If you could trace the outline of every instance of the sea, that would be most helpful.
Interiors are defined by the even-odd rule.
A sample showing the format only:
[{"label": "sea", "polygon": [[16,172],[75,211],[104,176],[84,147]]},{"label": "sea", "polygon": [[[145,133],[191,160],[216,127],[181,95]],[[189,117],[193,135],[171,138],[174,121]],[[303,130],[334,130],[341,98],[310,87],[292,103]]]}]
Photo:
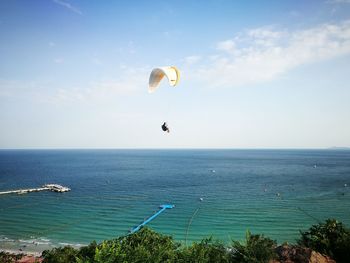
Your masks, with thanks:
[{"label": "sea", "polygon": [[64,193],[46,191],[23,194],[12,194],[0,195],[0,250],[32,251],[39,252],[59,246],[69,245],[77,247],[89,244],[92,240],[101,241],[127,235],[129,230],[158,211],[160,205],[167,204],[175,205],[174,209],[167,209],[147,225],[159,233],[173,236],[175,240],[187,245],[205,238],[212,237],[228,244],[233,240],[243,240],[248,230],[254,234],[263,234],[280,243],[285,242],[295,243],[300,236],[299,230],[307,230],[310,226],[329,218],[335,218],[350,228],[350,150],[319,150],[213,150],[177,150],[112,150],[0,150],[0,191],[39,187],[50,182],[69,187],[71,191]]}]

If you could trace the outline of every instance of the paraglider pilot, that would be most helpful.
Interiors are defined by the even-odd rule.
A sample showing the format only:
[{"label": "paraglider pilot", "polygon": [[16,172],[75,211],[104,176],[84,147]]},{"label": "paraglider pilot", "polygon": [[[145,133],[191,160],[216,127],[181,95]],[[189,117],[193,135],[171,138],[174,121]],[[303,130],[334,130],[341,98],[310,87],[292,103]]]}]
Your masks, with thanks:
[{"label": "paraglider pilot", "polygon": [[164,132],[168,132],[169,134],[170,131],[166,123],[165,121],[161,127]]}]

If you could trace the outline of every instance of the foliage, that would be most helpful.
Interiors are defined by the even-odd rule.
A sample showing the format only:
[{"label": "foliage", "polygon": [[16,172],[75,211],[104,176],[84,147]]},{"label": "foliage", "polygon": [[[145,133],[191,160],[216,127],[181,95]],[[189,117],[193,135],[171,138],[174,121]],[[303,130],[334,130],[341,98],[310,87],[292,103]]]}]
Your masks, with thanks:
[{"label": "foliage", "polygon": [[20,259],[25,255],[21,254],[16,255],[8,253],[9,252],[4,252],[0,251],[0,262],[3,263],[11,263],[15,262]]},{"label": "foliage", "polygon": [[88,245],[89,246],[81,247],[77,255],[77,262],[81,263],[85,262],[85,263],[89,262],[93,262],[92,260],[94,257],[97,246],[97,245],[96,241],[93,241],[93,242]]},{"label": "foliage", "polygon": [[333,258],[338,262],[349,262],[350,254],[350,230],[344,227],[342,223],[334,219],[328,219],[325,223],[321,223],[314,225],[307,231],[303,232],[301,230],[301,238],[298,240],[298,244],[304,246],[308,247],[314,250],[327,255]]},{"label": "foliage", "polygon": [[51,250],[47,250],[43,251],[42,255],[44,258],[43,263],[59,263],[76,262],[76,257],[78,254],[78,250],[73,248],[74,247],[66,246],[65,247],[61,247],[55,248]]},{"label": "foliage", "polygon": [[[270,260],[276,258],[276,242],[262,235],[254,235],[247,231],[245,242],[232,241],[232,246],[228,247],[218,241],[213,241],[212,238],[205,239],[198,243],[196,242],[189,246],[182,246],[173,240],[172,237],[160,234],[148,228],[142,228],[141,230],[133,234],[111,240],[106,240],[99,244],[94,241],[88,246],[77,249],[70,247],[57,248],[43,252],[44,262],[57,263],[75,262],[80,263],[148,262],[170,262],[189,263],[194,262],[199,263],[220,262],[224,263],[228,262],[237,263],[266,263]],[[329,219],[325,223],[312,226],[307,232],[301,232],[301,238],[298,242],[299,244],[328,255],[332,257],[341,263],[347,262],[350,257],[350,231],[340,223],[333,219]],[[0,253],[0,262],[13,262],[6,258],[6,253]]]},{"label": "foliage", "polygon": [[231,259],[233,262],[246,263],[252,263],[257,262],[261,263],[266,262],[266,263],[270,260],[276,258],[275,248],[276,246],[276,241],[266,238],[262,235],[253,235],[247,230],[245,243],[243,244],[237,241],[233,241],[232,246],[231,255]]},{"label": "foliage", "polygon": [[176,251],[179,246],[179,244],[173,241],[172,237],[159,234],[154,231],[147,228],[142,228],[141,230],[131,235],[113,240],[109,241],[105,241],[96,248],[95,258],[94,258],[95,262],[146,262],[174,262],[176,259]]},{"label": "foliage", "polygon": [[94,241],[88,245],[81,248],[79,250],[69,246],[66,246],[62,248],[61,247],[43,251],[42,255],[44,258],[43,263],[58,263],[75,262],[84,263],[93,262],[92,260],[95,254],[96,246],[97,248],[97,243]]},{"label": "foliage", "polygon": [[221,242],[217,241],[213,242],[211,238],[202,240],[200,243],[194,243],[190,246],[184,248],[178,252],[178,258],[177,262],[201,262],[205,263],[214,262],[229,262],[229,254],[227,249]]}]

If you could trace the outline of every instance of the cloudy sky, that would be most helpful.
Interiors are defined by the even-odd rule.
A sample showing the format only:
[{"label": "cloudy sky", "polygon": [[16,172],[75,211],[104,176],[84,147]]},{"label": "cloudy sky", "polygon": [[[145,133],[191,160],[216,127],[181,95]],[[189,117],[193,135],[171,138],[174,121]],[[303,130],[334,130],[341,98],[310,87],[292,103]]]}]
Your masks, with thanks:
[{"label": "cloudy sky", "polygon": [[[230,0],[194,1],[111,1],[47,0],[1,0],[0,5],[0,148],[319,148],[350,145],[350,0],[234,1]],[[155,66],[175,65],[181,70],[181,79],[177,88],[171,88],[164,83],[153,95],[147,92],[149,74]],[[163,133],[160,128],[163,121],[167,121],[171,130],[170,134]]]}]

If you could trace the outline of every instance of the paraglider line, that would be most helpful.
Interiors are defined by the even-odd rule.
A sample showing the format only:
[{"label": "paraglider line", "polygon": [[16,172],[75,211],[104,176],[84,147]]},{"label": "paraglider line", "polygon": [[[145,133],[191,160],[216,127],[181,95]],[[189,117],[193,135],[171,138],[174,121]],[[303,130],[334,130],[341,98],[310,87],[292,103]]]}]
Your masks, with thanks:
[{"label": "paraglider line", "polygon": [[189,229],[191,225],[194,218],[198,212],[200,208],[200,204],[199,206],[194,212],[192,216],[189,221],[186,231],[185,241],[185,245],[187,245],[187,240]]},{"label": "paraglider line", "polygon": [[304,210],[299,207],[297,207],[297,209],[306,215],[314,220],[318,223],[321,223],[321,221],[317,218],[313,216]]}]

